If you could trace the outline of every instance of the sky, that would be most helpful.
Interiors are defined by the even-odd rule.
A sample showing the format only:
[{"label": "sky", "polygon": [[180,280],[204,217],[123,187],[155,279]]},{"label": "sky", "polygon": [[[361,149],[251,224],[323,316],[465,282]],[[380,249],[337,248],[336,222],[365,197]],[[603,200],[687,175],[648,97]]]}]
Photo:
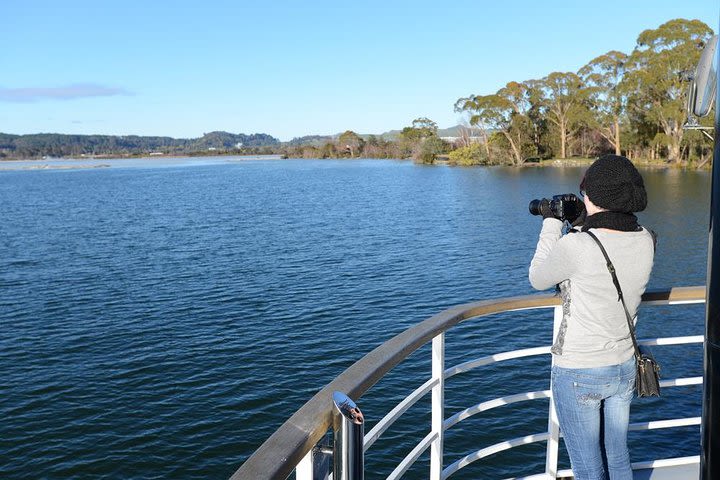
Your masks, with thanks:
[{"label": "sky", "polygon": [[0,132],[16,134],[47,133],[167,136],[192,139],[217,129],[234,133],[266,133],[285,141],[299,136],[335,134],[347,130],[363,133],[380,133],[409,126],[414,118],[428,117],[444,128],[457,124],[461,117],[452,108],[457,99],[473,94],[492,94],[508,82],[540,78],[554,71],[576,71],[597,56],[614,49],[630,54],[640,33],[675,18],[700,19],[717,32],[720,6],[711,0],[605,0],[601,2],[559,1],[366,1],[217,1],[145,1],[2,0],[0,39]]}]

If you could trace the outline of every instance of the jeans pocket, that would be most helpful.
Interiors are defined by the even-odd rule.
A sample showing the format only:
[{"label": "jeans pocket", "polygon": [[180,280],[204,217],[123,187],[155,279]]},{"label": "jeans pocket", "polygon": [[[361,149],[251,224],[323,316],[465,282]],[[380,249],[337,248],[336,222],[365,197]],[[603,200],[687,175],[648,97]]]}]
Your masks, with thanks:
[{"label": "jeans pocket", "polygon": [[607,396],[606,393],[611,386],[611,384],[605,383],[598,383],[596,384],[573,381],[573,388],[578,405],[596,408],[600,406],[600,402]]}]

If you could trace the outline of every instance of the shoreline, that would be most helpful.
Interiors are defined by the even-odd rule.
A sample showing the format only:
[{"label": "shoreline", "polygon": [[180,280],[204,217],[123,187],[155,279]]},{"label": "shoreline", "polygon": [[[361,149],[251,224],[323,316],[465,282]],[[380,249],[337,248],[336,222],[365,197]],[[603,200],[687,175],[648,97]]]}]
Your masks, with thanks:
[{"label": "shoreline", "polygon": [[[671,169],[694,170],[702,170],[709,169],[712,165],[709,161],[698,169],[698,165],[678,164],[672,163],[665,159],[658,159],[654,160],[648,159],[635,159],[630,161],[637,167],[656,169]],[[554,159],[542,160],[539,162],[532,162],[521,165],[521,167],[534,167],[538,168],[555,167],[589,167],[596,158],[574,158],[572,159]]]},{"label": "shoreline", "polygon": [[[35,159],[0,159],[0,171],[53,170],[60,170],[112,168],[112,164],[105,162],[142,162],[144,166],[161,165],[173,160],[194,160],[198,161],[216,159],[224,161],[265,160],[294,160],[311,161],[324,160],[335,161],[358,160],[379,160],[412,161],[412,159],[366,157],[362,158],[317,158],[287,157],[278,154],[270,155],[210,155],[126,156],[66,157]],[[551,159],[529,162],[517,166],[509,165],[486,165],[456,166],[462,168],[489,167],[544,168],[587,167],[596,159],[592,158],[580,158],[558,159]],[[673,169],[680,170],[709,171],[713,165],[709,161],[702,166],[670,163],[665,159],[637,159],[632,161],[639,168],[658,170],[662,169],[666,170]],[[426,166],[436,166],[455,167],[442,160]]]}]

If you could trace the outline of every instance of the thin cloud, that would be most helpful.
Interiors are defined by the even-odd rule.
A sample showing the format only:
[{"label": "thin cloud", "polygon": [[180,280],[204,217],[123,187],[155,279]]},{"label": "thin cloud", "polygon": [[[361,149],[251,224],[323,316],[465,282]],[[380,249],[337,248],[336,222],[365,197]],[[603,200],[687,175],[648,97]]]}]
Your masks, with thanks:
[{"label": "thin cloud", "polygon": [[110,87],[94,84],[74,84],[69,86],[53,87],[4,88],[0,86],[0,101],[9,102],[33,102],[45,100],[70,100],[94,97],[104,97],[122,95],[130,95],[132,94],[123,88]]}]

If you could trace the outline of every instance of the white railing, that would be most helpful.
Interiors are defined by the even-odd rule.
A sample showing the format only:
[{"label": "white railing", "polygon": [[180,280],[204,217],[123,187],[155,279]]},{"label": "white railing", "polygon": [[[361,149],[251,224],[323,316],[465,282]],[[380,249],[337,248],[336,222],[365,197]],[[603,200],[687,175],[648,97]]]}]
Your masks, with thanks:
[{"label": "white railing", "polygon": [[[550,346],[536,347],[504,352],[479,358],[446,368],[444,364],[445,336],[444,332],[434,338],[432,344],[432,377],[405,398],[372,428],[365,436],[364,447],[366,451],[381,437],[383,433],[413,405],[431,391],[432,416],[430,432],[412,449],[387,478],[393,480],[400,478],[426,450],[430,447],[430,480],[444,480],[469,464],[505,450],[530,443],[547,441],[545,473],[522,478],[528,479],[555,478],[572,475],[569,470],[558,471],[558,447],[561,436],[553,401],[549,401],[548,422],[548,431],[503,441],[468,454],[443,468],[443,442],[446,431],[469,417],[506,405],[536,399],[552,399],[551,390],[525,392],[489,400],[467,408],[444,419],[444,383],[451,377],[484,366],[512,359],[549,354]],[[633,423],[628,428],[632,431],[700,425],[700,417]],[[673,345],[703,343],[703,335],[646,339],[638,341],[642,345]],[[634,469],[653,468],[698,463],[699,456],[665,459],[632,464]],[[702,384],[702,376],[661,380],[663,388]],[[649,301],[644,304],[678,305],[700,303],[705,300],[684,300],[680,301]],[[562,306],[540,308],[554,308],[554,338],[562,319]]]},{"label": "white railing", "polygon": [[[463,321],[497,313],[546,308],[554,308],[554,337],[557,332],[562,314],[559,298],[549,295],[531,295],[527,296],[485,300],[452,307],[407,329],[370,352],[339,375],[301,407],[256,450],[232,476],[231,480],[251,479],[256,480],[285,479],[295,470],[297,480],[311,480],[313,475],[313,447],[321,441],[333,423],[332,396],[335,391],[343,392],[356,401],[398,364],[423,345],[432,344],[432,361],[431,376],[385,415],[364,437],[364,450],[368,450],[403,414],[422,398],[430,393],[432,408],[429,430],[416,446],[403,458],[387,478],[394,479],[402,477],[422,454],[430,449],[430,468],[428,476],[433,480],[445,479],[471,463],[516,446],[546,441],[545,472],[524,478],[556,478],[570,475],[569,471],[558,471],[558,446],[561,436],[551,397],[551,389],[519,393],[489,400],[466,408],[445,418],[445,383],[455,376],[478,368],[507,360],[549,354],[550,346],[543,346],[498,353],[447,367],[445,363],[445,334]],[[537,399],[549,399],[547,431],[511,439],[470,452],[446,466],[443,450],[446,431],[471,417],[505,405]],[[643,297],[643,305],[672,305],[704,303],[706,287],[675,287],[668,290],[648,292]],[[630,424],[631,431],[699,425],[699,417]],[[633,468],[638,469],[698,463],[698,457],[685,457],[677,459],[661,459],[633,464]],[[703,336],[691,336],[640,340],[642,345],[677,345],[703,342]],[[702,377],[664,379],[660,384],[665,388],[702,384]]]}]

